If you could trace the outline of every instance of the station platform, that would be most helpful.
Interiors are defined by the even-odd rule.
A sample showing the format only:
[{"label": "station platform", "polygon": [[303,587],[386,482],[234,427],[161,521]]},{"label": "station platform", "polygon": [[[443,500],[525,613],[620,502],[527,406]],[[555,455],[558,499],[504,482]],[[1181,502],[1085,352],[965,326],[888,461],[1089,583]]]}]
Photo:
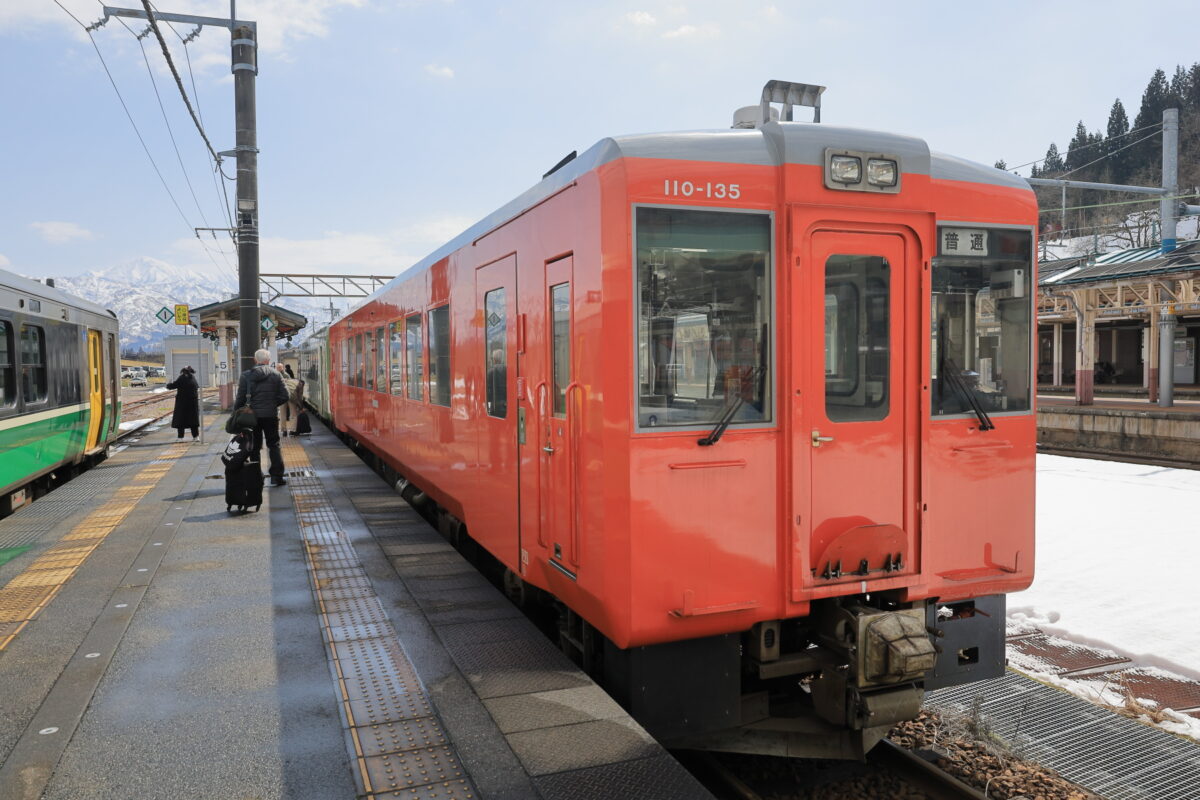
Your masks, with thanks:
[{"label": "station platform", "polygon": [[1187,467],[1200,466],[1200,400],[1176,398],[1174,406],[1162,408],[1142,398],[1097,397],[1092,405],[1077,406],[1072,397],[1037,395],[1038,449],[1048,452]]},{"label": "station platform", "polygon": [[317,422],[312,436],[283,440],[288,486],[266,489],[260,512],[229,515],[224,503],[221,418],[207,427],[207,444],[176,443],[173,429],[154,430],[95,468],[0,523],[0,629],[0,798],[7,800],[98,798],[544,798],[708,798],[712,796],[591,680],[580,671],[351,451]]}]

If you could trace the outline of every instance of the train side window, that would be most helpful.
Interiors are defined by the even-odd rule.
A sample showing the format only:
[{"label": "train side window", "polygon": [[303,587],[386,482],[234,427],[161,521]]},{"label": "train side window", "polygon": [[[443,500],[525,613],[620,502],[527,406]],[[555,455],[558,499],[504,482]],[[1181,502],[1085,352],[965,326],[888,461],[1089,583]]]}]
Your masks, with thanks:
[{"label": "train side window", "polygon": [[388,342],[385,332],[385,327],[381,326],[376,329],[375,335],[376,349],[376,363],[375,386],[376,391],[383,392],[388,392],[388,372],[387,368],[388,356]]},{"label": "train side window", "polygon": [[42,402],[47,399],[47,385],[44,332],[41,327],[29,325],[21,325],[21,375],[23,399],[26,404]]},{"label": "train side window", "polygon": [[504,419],[507,415],[507,338],[506,293],[504,288],[498,288],[485,293],[485,394],[487,415]]},{"label": "train side window", "polygon": [[451,403],[451,383],[450,322],[449,305],[433,309],[428,312],[429,324],[429,382],[431,403],[448,407]]},{"label": "train side window", "polygon": [[1028,230],[939,227],[939,256],[932,260],[932,393],[931,411],[934,416],[971,415],[977,408],[992,413],[1031,411],[1033,298],[1032,235]]},{"label": "train side window", "polygon": [[357,388],[362,388],[364,384],[364,361],[363,334],[357,334],[354,345],[355,349],[354,384]]},{"label": "train side window", "polygon": [[855,255],[833,255],[826,261],[825,318],[825,404],[827,418],[835,423],[885,420],[889,413],[890,353],[890,266],[886,259],[877,256]]},{"label": "train side window", "polygon": [[552,375],[553,385],[553,411],[555,415],[566,415],[566,389],[571,380],[570,363],[570,284],[564,283],[551,287],[551,305],[553,317]]},{"label": "train side window", "polygon": [[342,385],[349,385],[350,379],[350,357],[349,338],[342,340],[340,349],[341,373],[341,381]]},{"label": "train side window", "polygon": [[15,364],[12,325],[6,321],[0,321],[0,408],[11,407],[16,403],[16,391]]},{"label": "train side window", "polygon": [[772,218],[769,214],[651,207],[636,208],[637,344],[638,425],[642,427],[689,426],[702,430],[729,415],[733,424],[769,422],[772,416],[770,347],[771,337],[771,264]]},{"label": "train side window", "polygon": [[407,382],[408,387],[407,392],[410,399],[419,401],[423,400],[422,383],[423,348],[422,343],[422,318],[420,314],[415,314],[405,319],[406,347]]},{"label": "train side window", "polygon": [[388,364],[390,387],[390,394],[402,397],[404,384],[402,366],[403,339],[404,335],[402,321],[395,321],[390,324],[390,345],[388,349]]},{"label": "train side window", "polygon": [[365,389],[372,390],[375,388],[375,370],[373,359],[376,355],[376,351],[374,337],[371,331],[368,331],[363,334],[364,344],[363,385]]}]

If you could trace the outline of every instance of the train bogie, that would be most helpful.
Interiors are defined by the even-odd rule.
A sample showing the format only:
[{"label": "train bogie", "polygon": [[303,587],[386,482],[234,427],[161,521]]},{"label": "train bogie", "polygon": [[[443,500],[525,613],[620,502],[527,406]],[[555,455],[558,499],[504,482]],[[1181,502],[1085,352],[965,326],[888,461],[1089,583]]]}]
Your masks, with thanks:
[{"label": "train bogie", "polygon": [[[459,537],[474,542],[508,571],[510,584],[554,598],[563,607],[563,648],[604,672],[615,694],[660,737],[720,748],[776,751],[826,741],[825,755],[859,754],[892,722],[916,714],[923,686],[978,679],[1003,667],[994,645],[1003,623],[1003,596],[1033,579],[1032,253],[1036,205],[1027,185],[1006,173],[935,155],[918,139],[817,125],[770,122],[752,130],[629,137],[604,141],[329,325],[328,404],[338,426],[434,504]],[[927,628],[956,645],[953,659],[938,654]],[[779,723],[801,705],[810,711],[803,724]]]}]

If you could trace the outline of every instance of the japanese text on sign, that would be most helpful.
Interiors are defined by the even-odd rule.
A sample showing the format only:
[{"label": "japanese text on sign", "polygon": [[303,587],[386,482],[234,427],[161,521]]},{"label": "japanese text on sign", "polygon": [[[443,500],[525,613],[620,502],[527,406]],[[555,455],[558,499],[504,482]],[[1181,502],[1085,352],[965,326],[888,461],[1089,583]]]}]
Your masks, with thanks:
[{"label": "japanese text on sign", "polygon": [[987,231],[982,229],[956,228],[940,228],[940,250],[943,255],[955,255],[988,256],[988,248]]}]

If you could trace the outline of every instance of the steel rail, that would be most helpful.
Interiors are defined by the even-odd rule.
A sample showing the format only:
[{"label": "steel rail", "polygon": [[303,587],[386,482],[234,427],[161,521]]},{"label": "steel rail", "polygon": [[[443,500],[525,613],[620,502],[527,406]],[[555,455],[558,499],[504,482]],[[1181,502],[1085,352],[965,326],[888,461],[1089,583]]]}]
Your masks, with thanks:
[{"label": "steel rail", "polygon": [[919,754],[884,739],[868,753],[867,760],[897,775],[914,787],[924,792],[933,800],[988,800],[985,794],[942,770]]}]

